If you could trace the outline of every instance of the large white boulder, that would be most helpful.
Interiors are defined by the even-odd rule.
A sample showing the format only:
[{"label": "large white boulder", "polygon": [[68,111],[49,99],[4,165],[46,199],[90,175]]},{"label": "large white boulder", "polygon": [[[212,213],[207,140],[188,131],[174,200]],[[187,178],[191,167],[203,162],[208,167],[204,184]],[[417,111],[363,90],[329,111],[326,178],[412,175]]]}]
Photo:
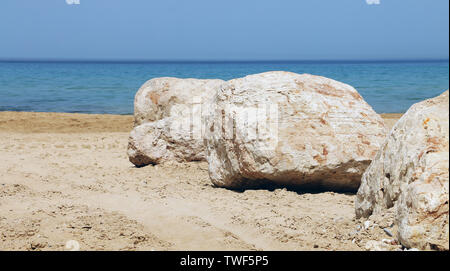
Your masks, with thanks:
[{"label": "large white boulder", "polygon": [[144,166],[150,164],[156,164],[171,160],[180,162],[189,161],[204,160],[204,148],[203,133],[204,117],[208,114],[207,110],[218,88],[223,81],[217,80],[183,79],[166,77],[152,79],[148,81],[140,88],[135,97],[135,126],[129,137],[128,152],[129,160],[137,166]]},{"label": "large white boulder", "polygon": [[356,190],[360,184],[361,176],[372,160],[385,137],[386,132],[383,120],[363,99],[353,87],[327,78],[306,74],[298,74],[287,72],[267,72],[228,81],[221,86],[213,103],[215,107],[208,119],[206,141],[210,177],[213,183],[218,186],[237,189],[269,183],[289,186],[320,187],[330,189]]},{"label": "large white boulder", "polygon": [[356,217],[365,217],[382,212],[389,208],[395,208],[396,220],[399,230],[399,240],[405,247],[424,249],[448,249],[449,237],[448,215],[449,187],[449,94],[447,90],[440,96],[413,105],[395,125],[372,163],[363,176],[361,186],[358,190],[356,204]]}]

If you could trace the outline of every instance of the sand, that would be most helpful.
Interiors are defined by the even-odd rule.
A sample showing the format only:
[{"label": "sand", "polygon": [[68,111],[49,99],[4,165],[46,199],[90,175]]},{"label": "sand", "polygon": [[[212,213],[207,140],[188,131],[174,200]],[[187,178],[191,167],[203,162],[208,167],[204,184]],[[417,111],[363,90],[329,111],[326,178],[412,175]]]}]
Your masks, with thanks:
[{"label": "sand", "polygon": [[[0,250],[66,250],[66,243],[70,240],[78,241],[81,250],[363,250],[368,241],[390,237],[378,226],[356,232],[364,221],[355,220],[354,209],[355,194],[305,191],[291,191],[287,189],[234,191],[214,187],[209,181],[206,162],[180,163],[135,168],[128,160],[126,154],[128,134],[133,124],[133,116],[96,115],[45,113],[0,112]],[[383,115],[390,127],[400,115],[396,114]]]}]

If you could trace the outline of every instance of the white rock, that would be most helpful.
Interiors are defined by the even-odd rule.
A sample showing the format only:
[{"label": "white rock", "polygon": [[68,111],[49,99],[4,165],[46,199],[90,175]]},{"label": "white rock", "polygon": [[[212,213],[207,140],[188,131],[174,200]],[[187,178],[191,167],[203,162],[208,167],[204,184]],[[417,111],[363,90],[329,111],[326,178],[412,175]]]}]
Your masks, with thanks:
[{"label": "white rock", "polygon": [[438,97],[413,105],[395,125],[372,163],[363,176],[361,186],[358,191],[356,202],[356,217],[367,217],[373,213],[385,212],[387,208],[395,207],[395,220],[399,230],[399,241],[406,247],[416,247],[420,249],[448,249],[449,235],[448,217],[449,213],[448,203],[449,175],[448,167],[449,159],[449,105],[448,90]]},{"label": "white rock", "polygon": [[130,135],[128,147],[129,160],[137,166],[142,166],[170,161],[175,161],[179,162],[204,160],[204,119],[208,112],[212,99],[223,80],[180,79],[176,78],[155,78],[145,83],[136,94],[135,101],[135,127]]},{"label": "white rock", "polygon": [[[217,79],[205,80],[207,79],[184,79],[168,77],[161,78],[155,78],[148,81],[138,90],[135,97],[134,106],[135,126],[148,122],[151,122],[163,119],[167,117],[174,117],[173,106],[199,104],[211,102],[218,88],[224,81]],[[175,113],[180,113],[179,111],[175,110]],[[182,117],[177,114],[175,117]]]},{"label": "white rock", "polygon": [[369,229],[372,224],[371,221],[365,221],[364,224],[364,228],[365,230]]},{"label": "white rock", "polygon": [[370,240],[366,242],[365,249],[369,251],[388,251],[389,249],[389,245],[385,243],[380,241]]},{"label": "white rock", "polygon": [[327,78],[305,74],[301,75],[288,72],[268,72],[228,81],[218,91],[215,101],[216,108],[208,119],[206,139],[210,178],[215,185],[230,188],[241,188],[252,187],[267,183],[274,183],[280,185],[287,185],[319,187],[330,189],[358,189],[361,176],[375,155],[387,133],[383,121],[363,99],[353,87]]}]

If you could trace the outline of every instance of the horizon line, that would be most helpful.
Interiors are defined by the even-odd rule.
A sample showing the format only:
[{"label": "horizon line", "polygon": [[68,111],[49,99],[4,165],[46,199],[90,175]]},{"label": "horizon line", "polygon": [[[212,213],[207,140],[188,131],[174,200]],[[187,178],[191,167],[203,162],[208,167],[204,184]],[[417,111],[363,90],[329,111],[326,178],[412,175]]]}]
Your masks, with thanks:
[{"label": "horizon line", "polygon": [[27,62],[44,63],[367,63],[390,62],[394,63],[405,62],[403,63],[412,62],[449,62],[449,58],[428,58],[406,59],[331,59],[303,59],[305,60],[298,59],[294,60],[276,59],[260,59],[256,60],[248,59],[232,59],[228,60],[222,59],[213,59],[209,60],[205,59],[141,59],[74,59],[52,58],[0,58],[0,63],[23,63]]}]

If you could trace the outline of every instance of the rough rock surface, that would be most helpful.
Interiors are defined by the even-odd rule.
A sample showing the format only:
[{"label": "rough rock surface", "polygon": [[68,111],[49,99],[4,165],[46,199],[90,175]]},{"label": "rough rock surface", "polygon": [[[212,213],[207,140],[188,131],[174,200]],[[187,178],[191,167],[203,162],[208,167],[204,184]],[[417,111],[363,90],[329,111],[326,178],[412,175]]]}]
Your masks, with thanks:
[{"label": "rough rock surface", "polygon": [[211,102],[218,88],[224,82],[220,80],[183,79],[173,78],[156,78],[146,82],[139,90],[135,97],[135,126],[130,135],[128,147],[129,160],[137,166],[161,163],[165,161],[172,160],[180,162],[204,160],[203,123],[204,116],[208,114],[206,110],[210,107],[206,105]]},{"label": "rough rock surface", "polygon": [[409,248],[430,249],[449,249],[448,205],[449,173],[448,169],[449,157],[449,94],[447,90],[440,96],[413,105],[401,119],[395,125],[372,163],[363,176],[361,186],[358,191],[356,203],[356,217],[367,217],[373,214],[385,212],[389,208],[395,208],[396,220],[399,229],[398,238],[402,245]]},{"label": "rough rock surface", "polygon": [[353,87],[324,77],[286,72],[268,72],[228,81],[221,86],[215,99],[215,108],[208,119],[206,141],[210,177],[213,183],[218,186],[239,189],[267,184],[320,187],[330,189],[357,190],[361,177],[375,155],[386,135],[386,130],[383,121],[363,99]]}]

